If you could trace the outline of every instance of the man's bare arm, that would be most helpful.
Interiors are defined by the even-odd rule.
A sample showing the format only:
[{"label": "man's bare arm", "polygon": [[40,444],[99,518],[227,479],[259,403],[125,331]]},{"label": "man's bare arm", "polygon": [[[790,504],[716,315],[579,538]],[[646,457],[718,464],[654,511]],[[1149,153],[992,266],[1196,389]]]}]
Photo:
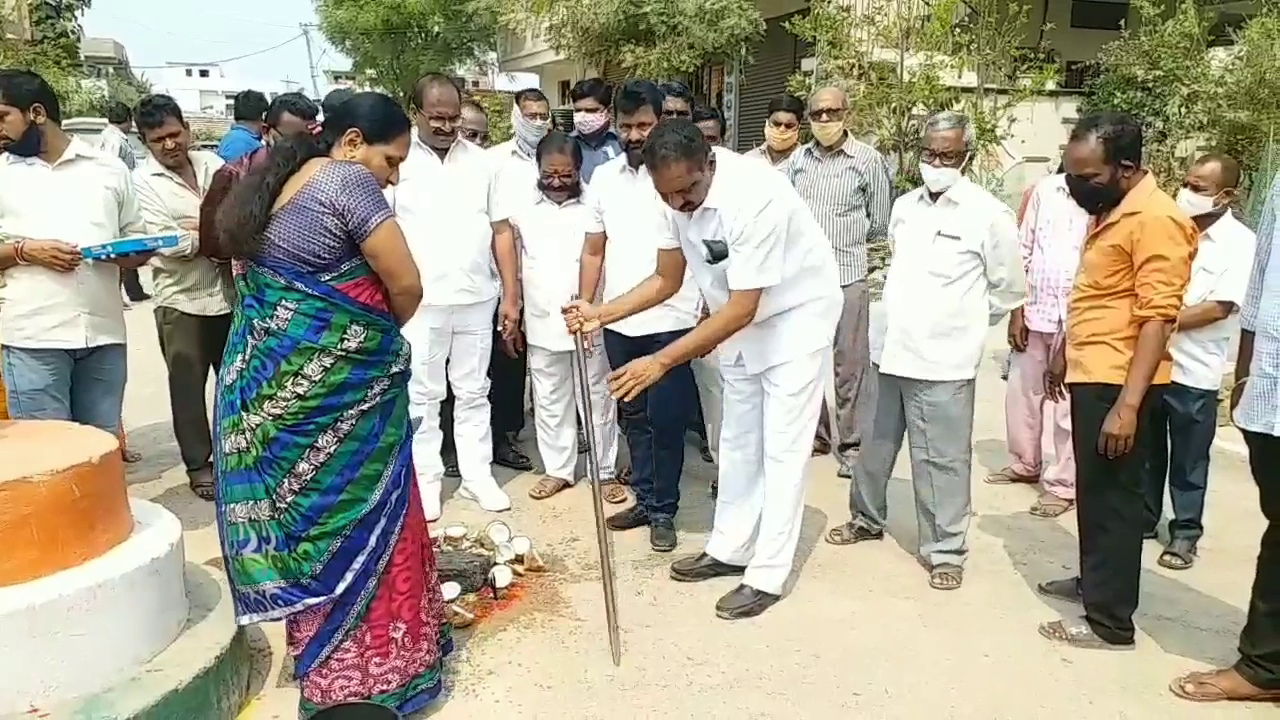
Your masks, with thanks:
[{"label": "man's bare arm", "polygon": [[587,233],[580,259],[579,296],[588,302],[595,302],[597,293],[600,283],[606,249],[607,239],[605,233]]}]

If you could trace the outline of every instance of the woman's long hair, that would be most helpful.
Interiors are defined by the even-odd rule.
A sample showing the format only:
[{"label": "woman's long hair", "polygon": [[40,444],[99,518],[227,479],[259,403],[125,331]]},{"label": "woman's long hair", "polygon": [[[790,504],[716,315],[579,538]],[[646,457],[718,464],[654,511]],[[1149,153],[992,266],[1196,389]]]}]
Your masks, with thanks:
[{"label": "woman's long hair", "polygon": [[335,145],[351,129],[358,129],[367,145],[389,144],[409,131],[410,123],[402,108],[389,96],[375,92],[360,92],[343,101],[332,115],[326,116],[318,134],[304,133],[283,138],[270,147],[266,160],[249,171],[233,188],[219,209],[217,226],[222,244],[233,256],[251,258],[256,257],[261,247],[261,236],[268,224],[275,204],[286,182],[310,160],[329,155]]}]

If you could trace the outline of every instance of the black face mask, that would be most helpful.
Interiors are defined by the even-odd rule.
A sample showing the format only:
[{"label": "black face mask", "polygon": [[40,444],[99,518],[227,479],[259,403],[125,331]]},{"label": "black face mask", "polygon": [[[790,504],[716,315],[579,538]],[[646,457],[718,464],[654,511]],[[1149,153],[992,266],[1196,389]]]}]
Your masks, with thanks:
[{"label": "black face mask", "polygon": [[1075,202],[1090,215],[1100,216],[1116,208],[1124,197],[1124,193],[1119,184],[1119,176],[1117,172],[1107,184],[1097,184],[1083,178],[1067,174],[1065,178],[1069,193]]},{"label": "black face mask", "polygon": [[34,157],[39,155],[42,149],[42,135],[35,123],[29,123],[22,135],[5,146],[5,152],[18,157]]},{"label": "black face mask", "polygon": [[554,185],[547,183],[544,179],[539,179],[537,185],[538,190],[545,194],[551,192],[567,192],[567,199],[575,199],[581,196],[582,190],[582,186],[579,180],[566,185]]}]

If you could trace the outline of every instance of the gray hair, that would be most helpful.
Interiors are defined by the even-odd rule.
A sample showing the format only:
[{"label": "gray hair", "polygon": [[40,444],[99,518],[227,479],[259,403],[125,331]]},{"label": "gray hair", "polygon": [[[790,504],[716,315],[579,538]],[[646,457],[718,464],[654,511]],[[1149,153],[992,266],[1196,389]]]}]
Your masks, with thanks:
[{"label": "gray hair", "polygon": [[922,137],[930,133],[954,130],[958,129],[962,131],[964,144],[967,149],[972,148],[975,137],[975,132],[969,117],[961,112],[948,110],[935,114],[927,119],[923,127]]}]

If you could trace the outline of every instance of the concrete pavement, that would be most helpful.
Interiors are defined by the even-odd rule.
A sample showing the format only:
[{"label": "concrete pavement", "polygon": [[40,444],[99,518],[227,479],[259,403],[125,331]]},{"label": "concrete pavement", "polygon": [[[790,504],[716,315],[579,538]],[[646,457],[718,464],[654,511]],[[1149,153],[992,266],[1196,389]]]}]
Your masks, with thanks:
[{"label": "concrete pavement", "polygon": [[[712,504],[706,489],[713,470],[689,450],[680,519],[681,545],[675,556],[655,555],[642,531],[613,536],[624,654],[621,668],[612,667],[606,640],[589,490],[579,486],[540,504],[527,499],[534,475],[499,474],[516,506],[502,518],[538,545],[556,569],[514,608],[463,634],[448,666],[447,693],[426,716],[439,718],[585,720],[608,717],[729,719],[836,718],[992,720],[1072,717],[1202,719],[1277,716],[1274,706],[1191,705],[1171,697],[1165,686],[1178,673],[1233,661],[1263,523],[1243,456],[1215,448],[1204,539],[1197,566],[1180,574],[1157,567],[1158,546],[1146,548],[1137,650],[1131,653],[1090,653],[1053,647],[1036,633],[1037,624],[1071,609],[1035,595],[1034,583],[1074,572],[1076,551],[1074,514],[1055,521],[1033,518],[1026,511],[1035,493],[1026,487],[987,487],[980,478],[1005,464],[1002,400],[1004,388],[995,362],[987,362],[979,379],[973,476],[974,511],[965,586],[954,592],[933,591],[912,554],[916,533],[907,461],[900,457],[891,491],[891,541],[838,549],[821,541],[826,528],[847,519],[847,481],[837,478],[831,457],[815,459],[809,466],[806,512],[793,586],[785,600],[758,619],[730,623],[715,618],[712,605],[734,580],[687,585],[669,581],[666,566],[679,553],[699,551],[711,524]],[[166,382],[149,303],[129,311],[131,369],[125,412],[130,441],[146,458],[130,471],[131,493],[160,501],[183,518],[189,560],[215,564],[220,553],[211,505],[194,499],[187,489],[169,424]],[[282,624],[254,631],[256,698],[241,716],[252,720],[296,717],[297,694],[284,655]],[[486,515],[465,501],[450,498],[445,507],[445,521],[482,522]],[[1001,328],[990,334],[990,351],[998,353],[1004,334]]]}]

